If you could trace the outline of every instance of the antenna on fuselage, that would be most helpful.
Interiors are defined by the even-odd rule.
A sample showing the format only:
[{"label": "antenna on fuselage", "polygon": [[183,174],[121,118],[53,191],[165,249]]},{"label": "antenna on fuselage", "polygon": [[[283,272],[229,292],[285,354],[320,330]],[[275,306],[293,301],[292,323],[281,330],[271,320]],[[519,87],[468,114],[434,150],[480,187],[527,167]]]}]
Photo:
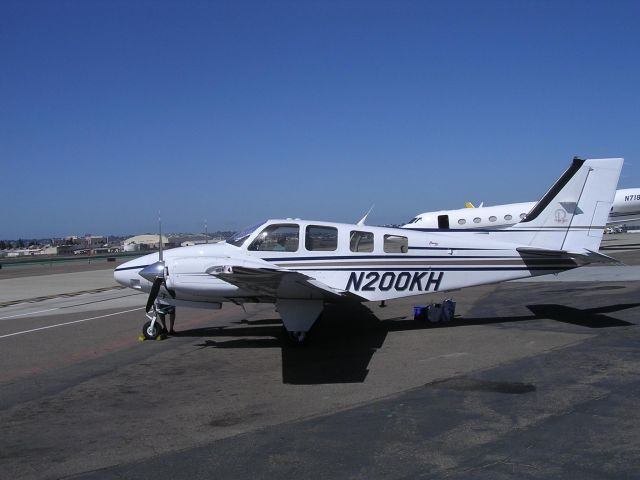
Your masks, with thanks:
[{"label": "antenna on fuselage", "polygon": [[158,215],[159,233],[159,261],[162,262],[163,260],[163,249],[162,232],[161,219],[161,215],[160,211],[158,211]]},{"label": "antenna on fuselage", "polygon": [[372,205],[370,209],[368,211],[362,218],[360,221],[358,221],[356,225],[361,226],[365,225],[365,222],[368,216],[371,212],[373,209],[375,205]]}]

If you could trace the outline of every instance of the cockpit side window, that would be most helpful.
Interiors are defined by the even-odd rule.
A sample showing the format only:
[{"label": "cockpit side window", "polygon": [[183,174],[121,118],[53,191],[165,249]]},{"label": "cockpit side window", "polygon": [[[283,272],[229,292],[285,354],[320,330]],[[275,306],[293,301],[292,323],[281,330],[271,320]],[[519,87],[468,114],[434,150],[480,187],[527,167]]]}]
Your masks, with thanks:
[{"label": "cockpit side window", "polygon": [[338,229],[334,227],[318,226],[310,225],[306,227],[305,244],[306,251],[334,251],[337,249],[338,237]]},{"label": "cockpit side window", "polygon": [[374,234],[370,232],[360,231],[350,231],[350,250],[353,252],[373,252],[374,248]]},{"label": "cockpit side window", "polygon": [[294,252],[298,250],[299,246],[299,226],[296,224],[275,224],[267,227],[257,236],[249,246],[247,250],[254,251],[273,251]]},{"label": "cockpit side window", "polygon": [[408,253],[408,238],[403,236],[389,235],[384,235],[384,252],[389,253]]}]

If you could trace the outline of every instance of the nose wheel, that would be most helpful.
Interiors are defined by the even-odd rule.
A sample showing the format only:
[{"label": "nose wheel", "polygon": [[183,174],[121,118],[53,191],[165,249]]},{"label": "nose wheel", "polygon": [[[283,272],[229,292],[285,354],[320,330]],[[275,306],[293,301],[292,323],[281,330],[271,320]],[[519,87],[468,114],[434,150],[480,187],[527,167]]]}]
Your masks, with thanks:
[{"label": "nose wheel", "polygon": [[142,332],[143,335],[146,340],[154,340],[160,336],[162,332],[162,327],[160,322],[152,321],[148,321],[143,325]]}]

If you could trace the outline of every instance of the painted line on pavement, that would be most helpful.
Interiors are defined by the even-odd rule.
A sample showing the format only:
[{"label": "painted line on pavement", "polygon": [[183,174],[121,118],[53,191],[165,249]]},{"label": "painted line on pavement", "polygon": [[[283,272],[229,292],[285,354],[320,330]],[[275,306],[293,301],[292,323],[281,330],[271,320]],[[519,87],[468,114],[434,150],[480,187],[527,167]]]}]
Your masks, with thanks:
[{"label": "painted line on pavement", "polygon": [[0,321],[5,320],[28,316],[35,315],[42,313],[65,309],[73,308],[81,306],[92,305],[98,303],[113,301],[133,296],[140,295],[140,293],[134,293],[132,294],[119,296],[117,297],[95,300],[89,302],[81,303],[76,303],[69,305],[65,305],[58,307],[17,314],[0,317]]},{"label": "painted line on pavement", "polygon": [[142,310],[146,307],[139,307],[137,308],[123,311],[89,318],[47,326],[34,329],[27,330],[4,335],[0,335],[0,339],[31,333],[48,329],[60,327],[94,320],[108,317],[121,314],[128,313],[139,310]]},{"label": "painted line on pavement", "polygon": [[58,310],[62,307],[55,307],[57,308],[53,308],[42,310],[31,312],[16,314],[8,316],[2,317],[0,317],[0,320],[4,320],[9,319],[38,314],[41,313]]},{"label": "painted line on pavement", "polygon": [[85,294],[106,292],[112,290],[121,290],[127,288],[123,286],[111,286],[109,287],[104,287],[88,290],[73,292],[55,294],[49,295],[26,299],[20,299],[0,302],[0,308],[17,305],[25,303],[31,303],[40,302],[52,299],[63,297],[67,298]]}]

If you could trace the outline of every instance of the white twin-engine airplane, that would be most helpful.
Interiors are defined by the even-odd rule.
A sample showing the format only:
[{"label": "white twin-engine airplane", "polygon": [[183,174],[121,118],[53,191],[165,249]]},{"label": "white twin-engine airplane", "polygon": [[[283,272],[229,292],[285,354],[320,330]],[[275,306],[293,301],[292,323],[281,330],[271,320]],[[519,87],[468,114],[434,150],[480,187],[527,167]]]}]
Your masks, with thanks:
[{"label": "white twin-engine airplane", "polygon": [[473,237],[460,232],[425,232],[393,228],[292,219],[267,221],[239,232],[225,242],[177,248],[144,256],[120,265],[114,272],[115,280],[122,285],[149,293],[146,309],[149,320],[142,329],[146,338],[154,338],[161,332],[155,314],[166,306],[195,306],[219,309],[225,301],[234,303],[261,302],[275,303],[290,341],[302,342],[327,303],[380,301],[559,272],[593,262],[610,262],[611,258],[597,253],[622,166],[623,158],[581,160],[577,158],[523,221],[503,231]]},{"label": "white twin-engine airplane", "polygon": [[[459,230],[474,231],[492,229],[502,229],[513,225],[525,218],[530,210],[535,206],[537,202],[526,202],[489,206],[483,206],[475,207],[467,201],[467,208],[426,212],[419,214],[401,228],[428,230],[432,229],[441,230]],[[605,225],[613,225],[640,221],[640,188],[632,188],[630,189],[621,189],[616,191],[612,206]]]}]

